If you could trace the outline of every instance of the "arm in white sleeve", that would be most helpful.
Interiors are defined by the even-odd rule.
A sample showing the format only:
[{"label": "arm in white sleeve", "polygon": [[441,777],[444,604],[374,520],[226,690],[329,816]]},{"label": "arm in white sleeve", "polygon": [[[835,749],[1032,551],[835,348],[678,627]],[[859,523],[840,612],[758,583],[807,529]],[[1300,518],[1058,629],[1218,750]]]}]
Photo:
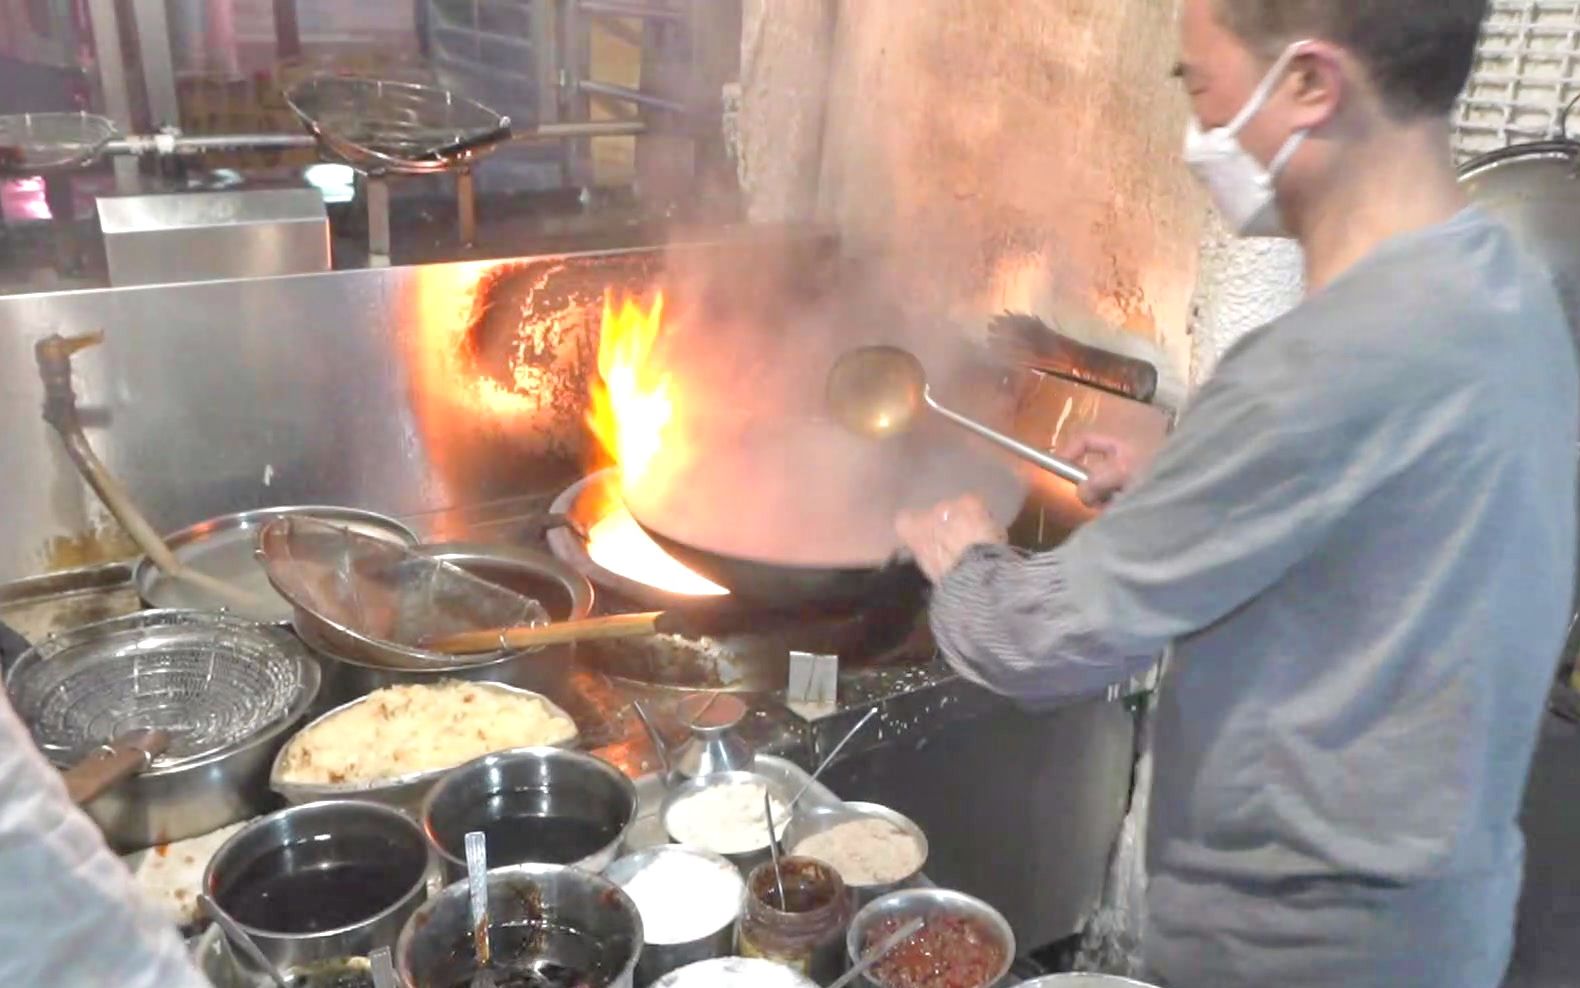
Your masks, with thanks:
[{"label": "arm in white sleeve", "polygon": [[10,704],[0,694],[0,985],[98,988],[207,988],[208,983],[191,963],[176,931],[163,917],[146,909],[126,866],[108,848],[94,824],[70,802],[59,775],[40,754]]},{"label": "arm in white sleeve", "polygon": [[1207,627],[1263,591],[1316,546],[1348,506],[1368,491],[1387,467],[1377,452],[1387,444],[1370,441],[1379,427],[1356,412],[1322,407],[1323,396],[1279,380],[1245,380],[1231,371],[1208,384],[1141,484],[1053,551],[1028,556],[1003,546],[975,546],[943,580],[932,598],[931,626],[950,663],[964,676],[995,691],[1033,704],[1096,692],[1145,670],[1173,639]]}]

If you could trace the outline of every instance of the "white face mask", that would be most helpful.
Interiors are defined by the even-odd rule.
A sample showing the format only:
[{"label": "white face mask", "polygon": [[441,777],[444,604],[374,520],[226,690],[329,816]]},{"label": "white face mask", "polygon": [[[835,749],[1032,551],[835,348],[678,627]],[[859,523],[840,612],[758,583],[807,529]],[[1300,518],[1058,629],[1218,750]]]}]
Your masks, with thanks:
[{"label": "white face mask", "polygon": [[1239,144],[1237,135],[1264,106],[1300,47],[1298,43],[1285,49],[1238,115],[1225,127],[1204,131],[1193,115],[1188,125],[1184,152],[1187,165],[1207,189],[1217,209],[1234,232],[1241,236],[1284,237],[1289,235],[1276,204],[1275,181],[1309,133],[1303,129],[1292,134],[1269,165],[1265,167]]}]

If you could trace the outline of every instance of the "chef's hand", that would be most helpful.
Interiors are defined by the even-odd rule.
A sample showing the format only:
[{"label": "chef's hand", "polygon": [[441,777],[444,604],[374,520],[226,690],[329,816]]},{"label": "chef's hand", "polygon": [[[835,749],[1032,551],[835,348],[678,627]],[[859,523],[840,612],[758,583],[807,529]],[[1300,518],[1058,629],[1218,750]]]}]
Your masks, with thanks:
[{"label": "chef's hand", "polygon": [[896,521],[896,529],[901,539],[911,550],[918,566],[931,582],[938,583],[960,560],[968,549],[975,545],[1005,543],[1008,535],[994,519],[981,500],[973,496],[965,497],[940,504],[930,509],[902,512]]},{"label": "chef's hand", "polygon": [[1134,452],[1126,443],[1110,437],[1090,434],[1077,438],[1060,452],[1061,458],[1081,464],[1088,473],[1088,480],[1076,489],[1080,500],[1089,507],[1099,508],[1108,504],[1113,497],[1128,487],[1138,466]]}]

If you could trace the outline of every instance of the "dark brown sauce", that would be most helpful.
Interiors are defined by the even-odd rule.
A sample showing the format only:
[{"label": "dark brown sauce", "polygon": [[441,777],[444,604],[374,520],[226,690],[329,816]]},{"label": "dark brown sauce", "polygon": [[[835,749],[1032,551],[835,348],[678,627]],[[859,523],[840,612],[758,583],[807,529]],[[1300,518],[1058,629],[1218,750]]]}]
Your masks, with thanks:
[{"label": "dark brown sauce", "polygon": [[[493,927],[491,934],[495,960],[486,968],[498,988],[605,988],[618,972],[617,949],[581,932],[566,927],[544,924],[516,924]],[[455,952],[465,968],[445,983],[448,988],[469,988],[477,969],[470,961],[471,945],[469,940]]]},{"label": "dark brown sauce", "polygon": [[518,815],[489,821],[480,828],[485,835],[488,860],[491,867],[526,863],[573,864],[605,848],[619,836],[620,828],[616,825],[599,821],[556,816]]},{"label": "dark brown sauce", "polygon": [[[834,883],[832,869],[813,858],[780,858],[780,877],[777,881],[772,863],[760,866],[751,875],[751,892],[758,901],[781,912],[796,914],[816,911],[833,903],[838,893],[838,886]],[[780,900],[779,883],[783,884],[784,900]]]},{"label": "dark brown sauce", "polygon": [[[276,849],[251,864],[221,891],[218,904],[241,924],[273,933],[306,934],[341,928],[367,920],[397,902],[421,879],[422,860],[387,840],[342,840],[331,850],[311,842]],[[333,852],[334,860],[322,859]]]}]

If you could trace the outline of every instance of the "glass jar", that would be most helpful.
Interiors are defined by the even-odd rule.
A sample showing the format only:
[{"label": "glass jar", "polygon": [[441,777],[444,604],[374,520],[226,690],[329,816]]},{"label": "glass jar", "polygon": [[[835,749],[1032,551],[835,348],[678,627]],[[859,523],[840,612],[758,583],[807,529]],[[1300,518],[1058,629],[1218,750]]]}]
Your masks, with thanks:
[{"label": "glass jar", "polygon": [[792,856],[779,859],[784,895],[782,903],[772,861],[754,867],[746,882],[745,903],[737,928],[737,950],[742,956],[766,959],[785,965],[822,984],[836,978],[844,968],[843,933],[851,917],[850,899],[843,881],[833,868],[817,860]]}]

